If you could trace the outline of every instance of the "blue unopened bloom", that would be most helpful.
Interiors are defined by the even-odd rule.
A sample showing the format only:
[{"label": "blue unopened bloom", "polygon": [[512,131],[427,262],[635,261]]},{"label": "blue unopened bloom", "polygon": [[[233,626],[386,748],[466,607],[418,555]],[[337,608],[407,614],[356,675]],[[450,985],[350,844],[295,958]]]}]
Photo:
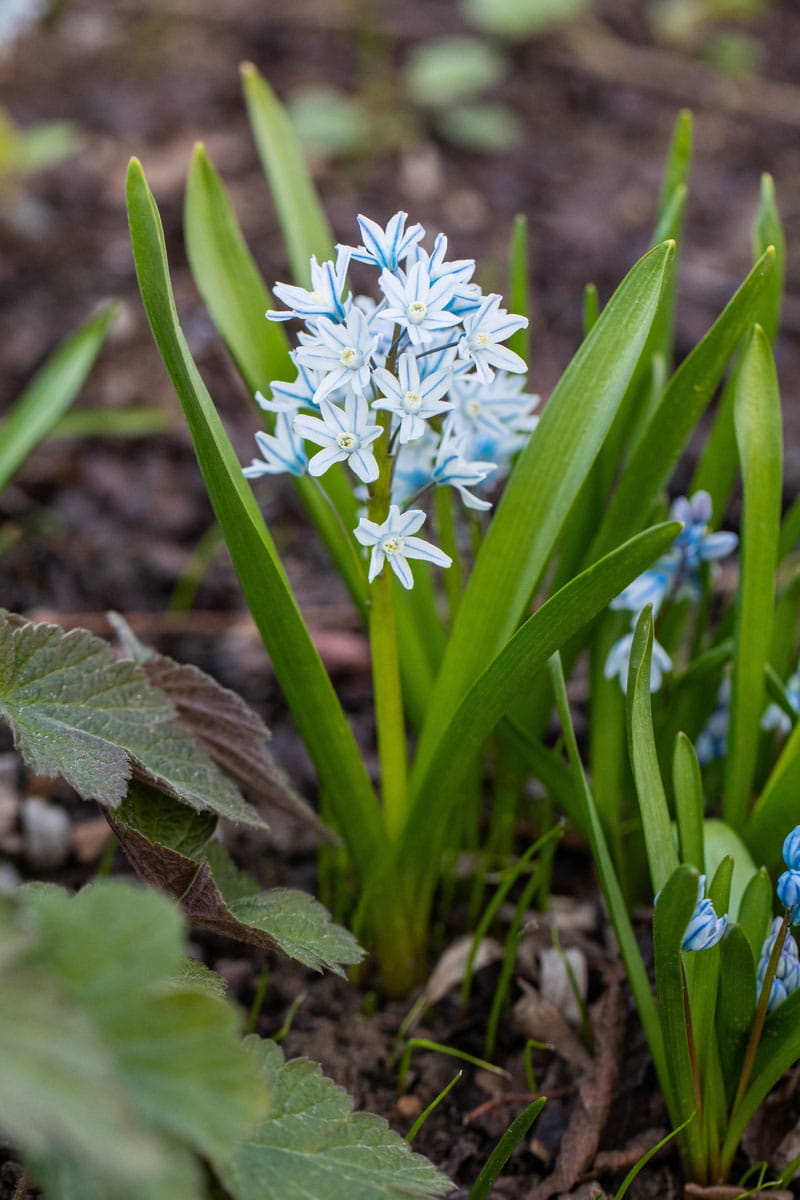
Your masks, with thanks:
[{"label": "blue unopened bloom", "polygon": [[[394,214],[388,222],[384,230],[374,221],[362,215],[358,215],[357,219],[364,244],[352,250],[352,257],[360,262],[394,271],[405,261],[411,251],[425,234],[422,224],[416,223],[406,230],[405,225],[408,216],[406,212],[401,211]],[[342,250],[348,247],[336,247]]]},{"label": "blue unopened bloom", "polygon": [[[800,964],[797,944],[791,933],[787,933],[776,967],[775,974],[771,987],[768,1005],[768,1013],[772,1011],[800,986]],[[770,956],[783,920],[777,916],[773,922],[770,934],[765,941],[762,947],[757,968],[757,985],[759,993],[763,985]]]},{"label": "blue unopened bloom", "polygon": [[800,871],[800,825],[797,825],[786,837],[783,843],[782,854],[785,863],[790,870]]},{"label": "blue unopened bloom", "polygon": [[698,951],[710,948],[721,940],[727,928],[727,915],[717,916],[711,900],[704,897],[706,876],[702,875],[698,880],[698,891],[696,905],[683,937],[681,947],[685,951]]},{"label": "blue unopened bloom", "polygon": [[776,891],[779,899],[786,909],[791,910],[791,921],[792,925],[800,924],[800,870],[789,869],[779,877],[776,887]]},{"label": "blue unopened bloom", "polygon": [[430,543],[413,535],[424,524],[425,514],[422,510],[413,509],[401,514],[397,505],[391,505],[388,518],[381,524],[362,518],[354,532],[357,540],[363,545],[372,547],[368,578],[370,582],[382,571],[386,560],[404,588],[409,589],[413,587],[413,578],[407,559],[411,558],[428,561],[443,567],[449,567],[453,561],[449,556]]}]

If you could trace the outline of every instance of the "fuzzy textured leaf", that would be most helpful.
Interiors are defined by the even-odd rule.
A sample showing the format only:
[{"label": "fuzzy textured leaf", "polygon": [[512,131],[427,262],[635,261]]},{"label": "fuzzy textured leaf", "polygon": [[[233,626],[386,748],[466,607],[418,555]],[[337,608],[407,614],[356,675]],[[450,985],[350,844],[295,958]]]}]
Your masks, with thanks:
[{"label": "fuzzy textured leaf", "polygon": [[0,612],[0,714],[12,727],[16,747],[32,769],[46,776],[62,775],[82,796],[113,808],[121,803],[133,774],[149,780],[194,809],[212,811],[256,827],[265,824],[191,736],[176,723],[173,704],[150,683],[140,664],[115,660],[109,645],[82,629],[65,632],[55,625],[37,624]]},{"label": "fuzzy textured leaf", "polygon": [[307,893],[291,889],[260,890],[255,882],[237,872],[217,842],[206,845],[210,831],[201,827],[196,814],[141,784],[133,784],[128,799],[118,814],[106,815],[139,877],[180,902],[189,923],[264,949],[278,950],[316,970],[329,969],[343,975],[342,965],[358,963],[364,954],[350,933],[332,922],[328,911]]},{"label": "fuzzy textured leaf", "polygon": [[222,1181],[235,1200],[307,1200],[324,1196],[326,1200],[403,1200],[408,1197],[431,1197],[445,1194],[453,1185],[427,1161],[415,1152],[379,1116],[352,1112],[352,1101],[343,1090],[322,1075],[318,1065],[304,1059],[285,1062],[279,1048],[272,1043],[248,1040],[270,1098],[269,1112],[248,1137],[231,1162],[217,1169]]}]

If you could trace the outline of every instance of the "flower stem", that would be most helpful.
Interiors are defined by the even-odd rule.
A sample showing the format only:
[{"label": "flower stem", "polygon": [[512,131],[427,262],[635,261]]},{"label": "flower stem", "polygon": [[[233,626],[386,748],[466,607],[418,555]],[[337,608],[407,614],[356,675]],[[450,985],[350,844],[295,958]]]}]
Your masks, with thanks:
[{"label": "flower stem", "polygon": [[451,623],[454,619],[461,598],[463,583],[462,563],[457,541],[453,507],[453,490],[448,487],[435,487],[434,500],[441,547],[452,559],[452,567],[444,573],[444,584],[447,597]]},{"label": "flower stem", "polygon": [[386,827],[390,837],[394,839],[403,831],[408,809],[406,738],[391,577],[383,572],[375,578],[372,585],[369,629],[370,635],[376,727],[381,775],[381,789]]}]

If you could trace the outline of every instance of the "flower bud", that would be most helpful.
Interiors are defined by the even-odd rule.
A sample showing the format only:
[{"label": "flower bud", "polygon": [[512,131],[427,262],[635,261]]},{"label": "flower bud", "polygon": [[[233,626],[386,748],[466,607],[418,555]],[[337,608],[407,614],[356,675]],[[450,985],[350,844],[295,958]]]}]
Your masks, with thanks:
[{"label": "flower bud", "polygon": [[798,825],[787,835],[784,841],[782,852],[785,863],[790,870],[796,871],[800,871],[800,825]]},{"label": "flower bud", "polygon": [[727,925],[727,916],[717,917],[711,900],[703,897],[706,876],[701,876],[698,881],[698,898],[694,911],[684,934],[681,947],[685,951],[698,951],[710,948],[723,938]]},{"label": "flower bud", "polygon": [[777,896],[786,909],[791,910],[791,921],[792,925],[800,924],[800,870],[789,869],[779,877],[776,888]]}]

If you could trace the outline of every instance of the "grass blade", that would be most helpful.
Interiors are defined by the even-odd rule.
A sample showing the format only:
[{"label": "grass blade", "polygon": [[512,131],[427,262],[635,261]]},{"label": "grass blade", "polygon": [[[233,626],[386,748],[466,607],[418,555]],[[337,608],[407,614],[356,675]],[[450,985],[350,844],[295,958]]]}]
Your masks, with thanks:
[{"label": "grass blade", "polygon": [[469,1200],[486,1200],[493,1185],[513,1152],[524,1137],[546,1104],[546,1097],[542,1097],[529,1105],[511,1124],[493,1150],[469,1193]]}]

